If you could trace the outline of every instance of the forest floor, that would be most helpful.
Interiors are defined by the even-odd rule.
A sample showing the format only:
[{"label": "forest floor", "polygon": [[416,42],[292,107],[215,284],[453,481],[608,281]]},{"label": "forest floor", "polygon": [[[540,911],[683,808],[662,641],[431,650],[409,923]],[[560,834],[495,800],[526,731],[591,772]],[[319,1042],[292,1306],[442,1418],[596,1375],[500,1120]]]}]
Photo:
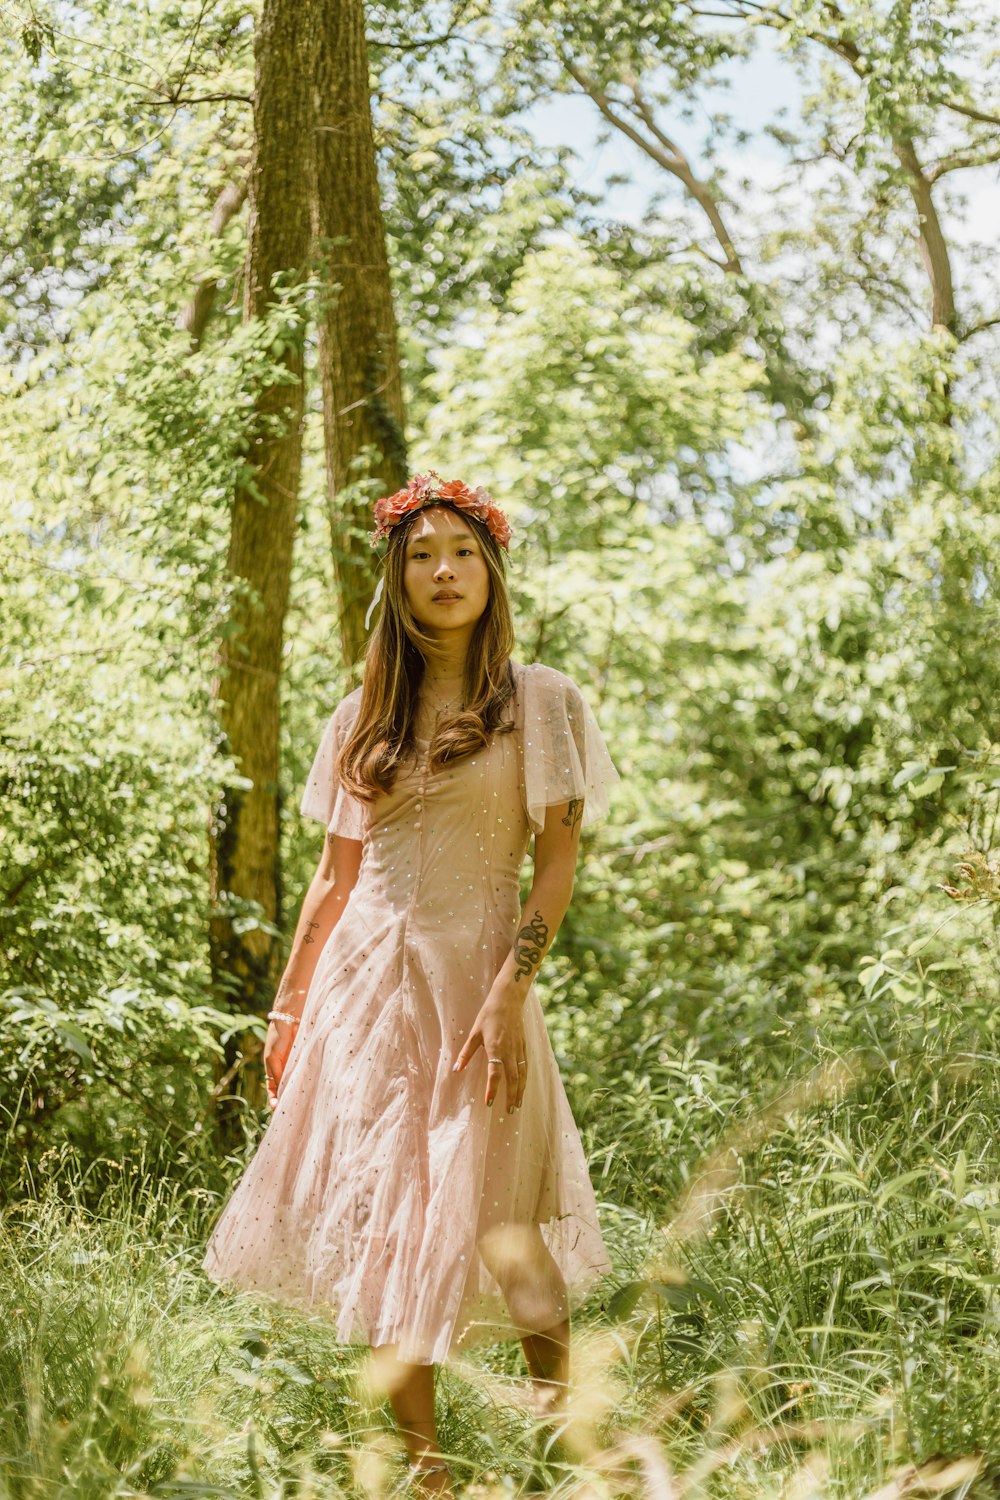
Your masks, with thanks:
[{"label": "forest floor", "polygon": [[[554,1440],[526,1404],[523,1357],[516,1342],[475,1350],[437,1370],[439,1436],[460,1488],[483,1500],[541,1493],[591,1500],[620,1495],[678,1500],[701,1496],[881,1500],[920,1495],[981,1498],[1000,1492],[1000,1186],[996,1169],[1000,1076],[995,1056],[971,1053],[871,1068],[828,1065],[752,1114],[719,1122],[667,1223],[626,1204],[603,1200],[601,1212],[616,1269],[575,1316],[571,1418]],[[269,1500],[345,1495],[382,1500],[406,1491],[406,1476],[388,1407],[367,1385],[364,1348],[336,1344],[328,1321],[215,1287],[199,1269],[204,1242],[225,1190],[104,1162],[104,1184],[64,1152],[32,1194],[7,1205],[1,1225],[0,1496],[45,1500],[153,1496]],[[638,1166],[656,1143],[625,1142]]]}]

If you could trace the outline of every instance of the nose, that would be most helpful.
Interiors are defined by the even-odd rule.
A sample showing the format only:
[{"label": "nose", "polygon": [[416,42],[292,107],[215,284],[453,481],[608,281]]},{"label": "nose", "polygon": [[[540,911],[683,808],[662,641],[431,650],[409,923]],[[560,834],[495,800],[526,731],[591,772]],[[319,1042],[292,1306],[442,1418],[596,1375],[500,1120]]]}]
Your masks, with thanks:
[{"label": "nose", "polygon": [[443,558],[439,563],[435,569],[433,575],[435,579],[443,577],[452,578],[454,574],[447,558]]}]

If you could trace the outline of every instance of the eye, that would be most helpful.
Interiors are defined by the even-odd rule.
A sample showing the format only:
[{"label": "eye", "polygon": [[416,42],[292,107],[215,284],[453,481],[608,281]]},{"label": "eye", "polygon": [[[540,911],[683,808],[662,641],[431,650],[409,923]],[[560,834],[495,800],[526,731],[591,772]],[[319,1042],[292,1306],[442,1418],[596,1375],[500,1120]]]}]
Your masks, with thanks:
[{"label": "eye", "polygon": [[461,553],[462,551],[471,555],[473,554],[473,549],[468,547],[464,547],[457,550]]}]

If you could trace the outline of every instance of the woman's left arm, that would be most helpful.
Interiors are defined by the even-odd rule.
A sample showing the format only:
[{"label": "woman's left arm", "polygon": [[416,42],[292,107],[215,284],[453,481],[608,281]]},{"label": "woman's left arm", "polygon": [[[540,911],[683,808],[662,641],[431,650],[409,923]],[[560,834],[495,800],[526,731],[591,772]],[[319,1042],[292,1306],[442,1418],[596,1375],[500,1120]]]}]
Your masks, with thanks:
[{"label": "woman's left arm", "polygon": [[522,1008],[530,987],[568,909],[573,891],[584,803],[581,797],[547,807],[543,831],[535,835],[534,872],[513,945],[494,981],[474,1025],[452,1068],[461,1071],[480,1045],[485,1046],[487,1058],[501,1058],[501,1064],[489,1064],[486,1103],[491,1106],[504,1077],[508,1112],[521,1106],[530,1062],[525,1053]]}]

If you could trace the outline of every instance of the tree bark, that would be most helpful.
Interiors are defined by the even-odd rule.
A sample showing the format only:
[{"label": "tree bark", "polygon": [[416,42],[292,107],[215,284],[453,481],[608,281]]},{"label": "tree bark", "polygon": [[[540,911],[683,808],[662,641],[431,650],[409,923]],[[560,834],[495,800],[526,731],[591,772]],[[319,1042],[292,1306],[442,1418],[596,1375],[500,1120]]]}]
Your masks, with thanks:
[{"label": "tree bark", "polygon": [[318,364],[322,395],[327,489],[333,568],[340,606],[340,633],[343,661],[350,672],[359,659],[365,643],[364,619],[376,579],[369,538],[372,500],[403,486],[408,474],[397,334],[377,173],[363,0],[318,0],[320,17],[314,76],[316,89],[316,195],[313,207],[313,229],[330,287],[329,300],[319,323]]},{"label": "tree bark", "polygon": [[[234,494],[227,571],[235,592],[231,616],[219,653],[219,676],[213,685],[223,744],[250,785],[223,791],[210,834],[211,900],[210,942],[213,978],[218,996],[244,1014],[265,1011],[273,998],[280,953],[276,932],[281,916],[278,783],[280,673],[299,488],[303,410],[304,320],[288,320],[282,332],[282,361],[291,383],[272,383],[259,391],[250,425],[246,475]],[[243,322],[260,318],[277,298],[271,282],[276,272],[299,281],[308,270],[311,245],[310,204],[314,167],[312,66],[316,39],[316,0],[265,0],[255,44],[254,148],[250,172],[248,240]],[[216,1121],[222,1147],[238,1144],[244,1102],[258,1109],[266,1104],[257,1039],[247,1031],[232,1037],[219,1064],[219,1078],[233,1075],[218,1101]],[[247,902],[259,907],[259,925],[245,926]]]},{"label": "tree bark", "polygon": [[[216,299],[218,283],[214,275],[199,279],[193,296],[178,318],[178,327],[190,333],[192,349],[199,348]],[[244,179],[238,182],[228,182],[218,196],[213,211],[210,228],[213,237],[221,238],[229,222],[241,210],[247,195],[247,183]]]}]

